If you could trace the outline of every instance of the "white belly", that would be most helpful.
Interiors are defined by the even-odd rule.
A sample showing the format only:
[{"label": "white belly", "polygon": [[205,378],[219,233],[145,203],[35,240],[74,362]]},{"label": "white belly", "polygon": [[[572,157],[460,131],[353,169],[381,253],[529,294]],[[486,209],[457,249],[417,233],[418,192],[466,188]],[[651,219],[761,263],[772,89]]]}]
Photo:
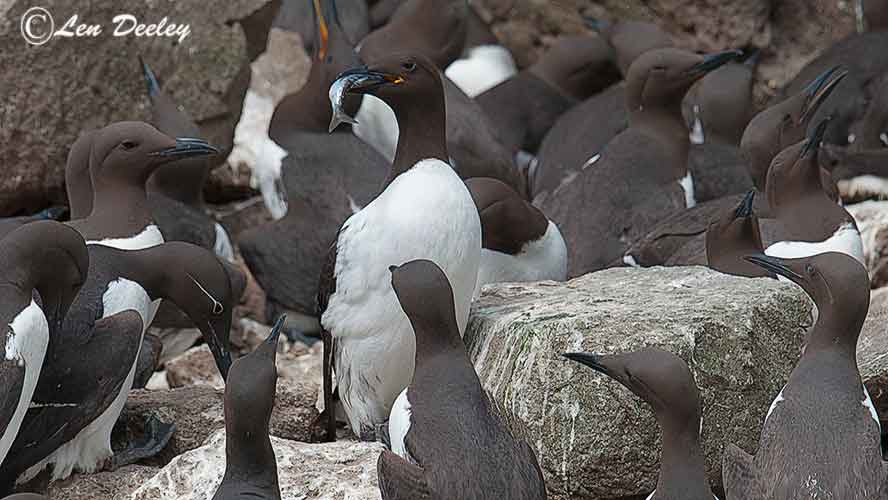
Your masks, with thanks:
[{"label": "white belly", "polygon": [[214,252],[217,256],[224,258],[230,262],[234,262],[234,250],[227,232],[223,226],[216,221],[214,224],[215,233]]},{"label": "white belly", "polygon": [[61,446],[48,457],[30,469],[18,479],[20,483],[28,481],[48,465],[53,464],[52,481],[65,479],[75,470],[85,473],[95,472],[105,460],[113,455],[111,444],[111,433],[120,415],[132,387],[143,336],[146,330],[153,305],[149,297],[142,287],[134,282],[121,278],[110,283],[103,297],[103,319],[126,310],[136,310],[142,318],[143,326],[135,359],[132,360],[130,370],[117,396],[105,411],[77,434],[75,438]]},{"label": "white belly", "polygon": [[689,170],[685,177],[684,177],[678,182],[683,191],[685,195],[686,204],[686,208],[693,208],[696,204],[694,186],[692,175]]},{"label": "white belly", "polygon": [[511,78],[517,73],[517,68],[510,52],[505,48],[499,45],[484,45],[469,49],[467,56],[453,62],[445,71],[446,76],[454,82],[464,93],[473,98]]},{"label": "white belly", "polygon": [[3,462],[16,437],[29,406],[40,374],[49,339],[49,330],[46,318],[33,299],[30,304],[17,315],[9,326],[11,331],[7,336],[5,348],[5,360],[15,362],[20,366],[24,366],[25,375],[15,412],[0,437],[0,465]]},{"label": "white belly", "polygon": [[567,249],[561,234],[556,225],[550,221],[546,233],[539,239],[529,243],[516,255],[512,255],[486,249],[482,249],[475,297],[479,296],[483,285],[494,283],[515,282],[532,282],[548,280],[561,281],[566,280],[567,266]]},{"label": "white belly", "polygon": [[355,117],[357,124],[353,126],[353,134],[372,147],[391,163],[394,161],[399,135],[399,128],[396,116],[391,108],[383,100],[371,95],[364,95],[361,105]]},{"label": "white belly", "polygon": [[407,396],[407,389],[405,388],[400,394],[395,401],[390,414],[389,423],[389,435],[392,452],[413,463],[416,463],[406,448],[405,439],[411,425],[411,405]]},{"label": "white belly", "polygon": [[147,226],[138,234],[130,237],[122,238],[111,238],[99,240],[92,240],[85,242],[88,244],[96,244],[124,250],[136,250],[148,248],[164,243],[163,236],[156,225],[152,224]]},{"label": "white belly", "polygon": [[827,252],[836,252],[843,253],[852,257],[865,266],[865,262],[862,239],[859,232],[851,223],[840,226],[835,233],[826,240],[819,242],[782,241],[771,244],[765,251],[766,255],[783,258],[803,258]]},{"label": "white belly", "polygon": [[477,279],[481,245],[481,229],[477,209],[465,185],[447,164],[436,160],[426,160],[400,176],[375,200],[347,221],[337,243],[336,289],[322,318],[322,324],[335,338],[338,346],[337,381],[344,408],[355,432],[383,423],[388,417],[394,400],[412,379],[415,351],[415,338],[411,327],[392,289],[389,265],[401,265],[414,259],[429,259],[441,267],[453,287],[457,322],[461,333],[464,331]]}]

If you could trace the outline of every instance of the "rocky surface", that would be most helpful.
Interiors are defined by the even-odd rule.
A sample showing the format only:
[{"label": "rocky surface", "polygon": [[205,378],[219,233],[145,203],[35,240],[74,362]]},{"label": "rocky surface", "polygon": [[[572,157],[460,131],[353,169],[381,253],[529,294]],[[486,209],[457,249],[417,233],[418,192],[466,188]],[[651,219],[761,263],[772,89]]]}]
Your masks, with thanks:
[{"label": "rocky surface", "polygon": [[861,375],[873,401],[882,422],[883,429],[888,423],[888,287],[872,291],[869,311],[860,336],[857,347],[857,358]]},{"label": "rocky surface", "polygon": [[550,493],[588,498],[616,498],[649,493],[655,486],[658,467],[659,436],[652,412],[624,387],[559,357],[562,352],[582,350],[610,353],[654,345],[674,352],[688,361],[702,394],[704,413],[703,443],[712,484],[721,485],[720,458],[725,443],[732,442],[751,452],[755,450],[764,415],[798,358],[806,324],[810,324],[810,303],[798,287],[770,280],[730,277],[700,267],[681,268],[615,269],[594,273],[565,283],[513,284],[486,287],[483,297],[474,305],[465,339],[483,385],[527,431],[542,465]]},{"label": "rocky surface", "polygon": [[102,472],[90,475],[82,475],[76,474],[67,480],[55,483],[50,486],[47,492],[48,497],[54,500],[118,500],[127,496],[140,485],[155,475],[159,470],[158,468],[140,465],[130,465],[113,472]]},{"label": "rocky surface", "polygon": [[[292,499],[345,500],[371,500],[380,498],[376,476],[376,465],[379,453],[383,450],[382,444],[341,441],[330,444],[308,444],[282,440],[272,437],[272,445],[275,450],[282,498]],[[130,500],[211,500],[222,478],[225,468],[225,434],[220,431],[211,436],[206,445],[178,457],[126,498]]]},{"label": "rocky surface", "polygon": [[756,92],[760,103],[793,77],[800,68],[833,42],[854,31],[855,25],[853,1],[817,0],[753,0],[738,2],[703,2],[695,0],[480,0],[473,3],[484,19],[491,23],[495,33],[512,52],[521,67],[529,66],[559,34],[586,32],[580,13],[601,18],[619,18],[652,21],[660,25],[674,37],[678,45],[689,49],[707,51],[729,48],[755,47],[765,49],[757,77]]},{"label": "rocky surface", "polygon": [[866,201],[845,207],[854,218],[861,233],[864,249],[865,260],[873,288],[878,288],[888,285],[888,255],[886,255],[886,245],[888,245],[888,201]]}]

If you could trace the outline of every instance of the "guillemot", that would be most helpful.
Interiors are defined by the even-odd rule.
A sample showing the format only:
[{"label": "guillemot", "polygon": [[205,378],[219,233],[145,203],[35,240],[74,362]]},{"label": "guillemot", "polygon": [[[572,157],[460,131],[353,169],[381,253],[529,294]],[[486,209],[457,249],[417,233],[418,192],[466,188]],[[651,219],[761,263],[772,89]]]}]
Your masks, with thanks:
[{"label": "guillemot", "polygon": [[379,196],[343,224],[321,276],[318,301],[325,340],[325,409],[332,418],[331,367],[335,367],[339,395],[353,432],[363,439],[372,439],[386,420],[396,397],[408,385],[413,373],[414,336],[408,319],[396,305],[396,298],[389,284],[388,267],[419,258],[432,260],[443,269],[454,289],[457,321],[460,332],[464,331],[477,278],[481,249],[481,227],[477,209],[467,188],[448,161],[444,91],[440,72],[428,58],[415,55],[393,55],[341,75],[337,82],[343,82],[350,93],[372,93],[387,103],[396,113],[401,130],[396,157],[385,188]]},{"label": "guillemot", "polygon": [[676,355],[658,348],[649,347],[637,351],[617,354],[565,353],[564,357],[587,366],[617,381],[645,401],[654,412],[662,433],[662,461],[656,488],[645,500],[718,500],[712,492],[706,473],[706,466],[700,443],[700,435],[702,431],[702,411],[700,394],[693,375],[685,362]]},{"label": "guillemot", "polygon": [[[229,235],[222,225],[207,215],[203,189],[211,170],[220,165],[219,161],[212,162],[207,154],[180,159],[159,167],[150,177],[147,184],[148,197],[152,212],[166,241],[185,241],[214,250],[216,254],[230,261],[234,260],[234,252]],[[164,92],[151,68],[140,56],[140,62],[151,105],[151,123],[162,133],[175,137],[201,137],[200,129],[193,119]]]},{"label": "guillemot", "polygon": [[377,460],[380,490],[384,499],[429,498],[467,499],[504,498],[519,500],[541,500],[546,498],[545,481],[533,449],[525,442],[515,437],[484,390],[465,349],[454,309],[454,293],[444,272],[433,261],[415,260],[391,268],[391,285],[415,335],[415,371],[408,386],[399,394],[390,415],[389,430],[392,451],[384,451]]},{"label": "guillemot", "polygon": [[630,112],[630,127],[608,143],[594,168],[582,169],[575,180],[560,189],[557,194],[535,203],[561,230],[568,247],[568,275],[572,277],[607,267],[622,258],[632,241],[648,232],[658,222],[693,205],[693,187],[687,169],[689,142],[686,126],[681,115],[681,101],[691,85],[706,74],[740,55],[739,51],[727,51],[703,56],[676,49],[657,49],[645,53],[633,62],[627,78],[626,105]]},{"label": "guillemot", "polygon": [[[0,323],[7,325],[0,341],[5,354],[0,363],[0,378],[4,382],[0,390],[0,435],[0,466],[4,462],[27,412],[40,375],[50,338],[63,320],[87,276],[89,259],[83,238],[73,229],[53,221],[42,221],[28,224],[13,231],[0,240],[0,287],[4,290],[0,307]],[[35,289],[38,295],[36,302],[33,293]]]},{"label": "guillemot", "polygon": [[[836,85],[846,76],[839,68],[832,68],[811,81],[805,90],[781,103],[763,110],[752,119],[744,132],[739,145],[756,192],[754,209],[759,218],[768,217],[770,212],[765,194],[767,175],[774,157],[784,149],[804,139],[809,125],[819,106],[828,99]],[[630,261],[639,266],[705,264],[705,231],[710,223],[738,205],[743,195],[733,195],[705,202],[663,220],[645,235],[635,241],[624,256],[624,261]],[[824,188],[833,194],[836,187],[828,171],[821,172]]]},{"label": "guillemot", "polygon": [[720,219],[712,222],[706,230],[706,263],[710,268],[723,273],[737,276],[756,277],[774,277],[772,274],[746,261],[744,257],[753,253],[760,253],[764,251],[759,225],[759,220],[753,210],[755,191],[750,189],[744,197],[740,204],[733,210],[729,211]]},{"label": "guillemot", "polygon": [[555,224],[507,185],[495,179],[483,178],[473,178],[465,181],[478,209],[482,228],[482,249],[475,295],[479,297],[482,285],[493,283],[512,282],[531,282],[548,280],[565,281],[567,274],[567,249],[560,232]]},{"label": "guillemot", "polygon": [[139,250],[123,250],[103,245],[87,245],[90,260],[87,280],[57,332],[53,334],[32,402],[6,461],[0,467],[0,478],[25,482],[51,464],[53,480],[64,479],[74,471],[93,472],[105,466],[116,468],[153,455],[160,451],[174,431],[174,426],[148,418],[149,435],[143,444],[131,444],[124,450],[115,454],[111,447],[111,432],[122,410],[135,376],[136,365],[152,306],[152,299],[168,299],[182,309],[201,331],[224,378],[230,364],[228,341],[233,304],[230,280],[225,265],[210,251],[187,243],[171,242]]},{"label": "guillemot", "polygon": [[232,364],[226,385],[224,403],[226,435],[226,469],[222,480],[212,500],[234,500],[248,497],[263,500],[280,500],[281,496],[278,477],[276,460],[269,437],[269,424],[275,401],[277,372],[275,364],[279,338],[286,317],[282,315],[272,328],[266,340],[251,353],[237,360]]},{"label": "guillemot", "polygon": [[[344,221],[357,210],[371,202],[380,192],[389,169],[387,161],[371,147],[352,134],[348,127],[328,133],[333,114],[328,97],[330,86],[339,73],[360,63],[339,22],[335,3],[331,0],[318,0],[313,7],[318,36],[312,67],[306,84],[298,93],[286,96],[273,115],[271,133],[288,154],[282,163],[280,183],[285,194],[287,209],[284,217],[265,225],[247,229],[239,236],[239,248],[246,264],[267,296],[267,317],[274,318],[281,314],[288,315],[288,329],[314,335],[320,330],[317,315],[317,280],[326,258],[326,251]],[[350,107],[352,98],[360,100],[361,96],[350,96],[345,104]]]},{"label": "guillemot", "polygon": [[888,465],[883,461],[880,444],[880,423],[871,399],[861,379],[856,360],[856,344],[869,307],[870,284],[865,267],[849,256],[830,252],[800,259],[783,259],[760,254],[749,256],[749,261],[796,283],[812,298],[819,311],[817,322],[807,336],[805,349],[783,388],[772,403],[764,422],[757,452],[752,456],[731,443],[725,448],[722,467],[725,490],[728,497],[740,500],[768,498],[884,498],[888,484]]}]

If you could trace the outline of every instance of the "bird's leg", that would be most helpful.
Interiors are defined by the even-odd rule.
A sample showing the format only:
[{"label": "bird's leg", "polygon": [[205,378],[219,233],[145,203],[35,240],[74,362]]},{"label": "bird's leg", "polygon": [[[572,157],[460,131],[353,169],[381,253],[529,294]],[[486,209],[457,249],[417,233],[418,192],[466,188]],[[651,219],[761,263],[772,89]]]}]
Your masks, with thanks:
[{"label": "bird's leg", "polygon": [[159,420],[154,414],[145,419],[145,432],[142,439],[130,441],[126,449],[116,453],[109,459],[107,470],[114,471],[124,466],[133,464],[145,459],[153,457],[160,453],[166,446],[177,429],[174,423],[165,423]]},{"label": "bird's leg", "polygon": [[334,442],[336,439],[336,413],[333,405],[332,372],[332,333],[325,331],[322,332],[323,348],[323,380],[324,402],[324,409],[327,419],[327,424],[326,428],[327,432],[326,437],[326,442]]}]

